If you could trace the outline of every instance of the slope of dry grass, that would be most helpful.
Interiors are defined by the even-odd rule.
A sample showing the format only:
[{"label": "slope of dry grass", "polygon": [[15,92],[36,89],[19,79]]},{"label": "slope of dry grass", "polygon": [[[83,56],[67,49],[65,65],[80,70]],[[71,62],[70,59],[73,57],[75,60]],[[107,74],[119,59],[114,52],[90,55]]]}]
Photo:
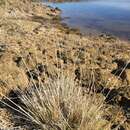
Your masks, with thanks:
[{"label": "slope of dry grass", "polygon": [[[36,125],[35,129],[48,130],[103,130],[109,130],[110,126],[110,124],[104,119],[105,109],[104,103],[102,98],[100,98],[93,94],[87,94],[83,95],[83,91],[81,87],[77,86],[77,84],[74,80],[74,78],[69,75],[65,76],[64,75],[60,75],[55,79],[48,79],[48,81],[44,84],[35,85],[24,92],[21,91],[20,97],[19,97],[22,102],[22,106],[17,105],[19,104],[12,103],[20,109],[14,109],[16,111],[20,113],[27,119],[27,122],[29,120]],[[10,105],[8,104],[11,109],[13,109]],[[23,116],[20,117],[23,118]]]},{"label": "slope of dry grass", "polygon": [[[13,122],[13,127],[22,125],[24,117],[33,125],[34,123],[35,129],[41,128],[53,130],[58,129],[86,130],[86,128],[90,130],[103,128],[107,130],[109,129],[109,123],[115,126],[121,126],[129,125],[125,110],[128,109],[129,99],[130,95],[129,90],[129,82],[125,82],[130,79],[128,73],[122,79],[120,75],[115,76],[111,71],[118,69],[118,65],[112,62],[116,59],[122,60],[127,66],[127,61],[129,64],[130,48],[126,42],[114,39],[109,36],[97,37],[88,37],[74,31],[75,30],[64,27],[55,20],[59,14],[59,11],[43,5],[42,7],[39,3],[30,3],[30,1],[24,0],[21,1],[17,0],[7,0],[10,4],[6,3],[6,9],[4,3],[1,3],[0,12],[0,67],[0,97],[2,100],[5,96],[11,103],[10,95],[11,91],[16,91],[19,87],[21,92],[20,99],[23,103],[23,107],[16,98],[17,103],[13,102],[13,107],[7,111],[3,111],[0,117],[3,122],[3,116],[7,114],[5,121],[8,127],[8,121]],[[104,105],[104,101],[98,97],[98,94],[108,98],[107,99],[113,100],[114,95],[114,103],[106,105],[112,108],[110,113],[106,121],[103,115],[106,108]],[[82,93],[82,89],[85,90],[90,89],[100,91],[100,93],[94,93],[94,95]],[[56,73],[55,73],[59,68],[70,75],[59,75],[58,78]],[[21,118],[20,122],[18,123],[19,120],[13,119],[16,113],[21,113],[22,115],[18,115],[19,119]],[[29,126],[28,130],[32,130],[32,129],[26,120],[24,123]],[[102,89],[106,89],[105,93],[101,93]],[[12,114],[10,120],[9,116],[8,112]],[[15,112],[11,113],[16,106]],[[128,99],[123,102],[122,99]],[[125,128],[129,130],[129,126]],[[3,110],[2,106],[0,105],[1,109]]]}]

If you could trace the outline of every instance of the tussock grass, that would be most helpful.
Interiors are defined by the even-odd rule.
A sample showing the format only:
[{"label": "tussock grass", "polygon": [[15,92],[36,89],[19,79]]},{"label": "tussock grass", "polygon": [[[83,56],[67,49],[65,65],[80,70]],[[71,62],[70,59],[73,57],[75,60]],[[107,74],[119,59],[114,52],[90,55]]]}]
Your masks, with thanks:
[{"label": "tussock grass", "polygon": [[108,124],[106,123],[108,122],[103,119],[104,111],[104,106],[101,100],[95,96],[88,94],[90,95],[83,95],[82,89],[78,86],[76,84],[74,80],[71,76],[67,76],[59,75],[61,76],[54,80],[50,79],[48,81],[45,85],[41,85],[38,87],[33,87],[21,95],[21,99],[25,107],[23,108],[22,112],[33,122],[37,124],[37,126],[43,130],[103,130],[108,129]]}]

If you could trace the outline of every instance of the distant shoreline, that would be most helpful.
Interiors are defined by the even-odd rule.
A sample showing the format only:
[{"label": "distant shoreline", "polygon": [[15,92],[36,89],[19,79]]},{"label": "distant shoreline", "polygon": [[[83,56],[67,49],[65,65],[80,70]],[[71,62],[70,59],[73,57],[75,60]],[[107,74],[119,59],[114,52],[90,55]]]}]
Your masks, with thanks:
[{"label": "distant shoreline", "polygon": [[[65,13],[63,18],[63,19],[62,21],[61,19],[62,23],[66,23],[70,28],[74,28],[80,30],[80,31],[82,34],[91,36],[92,35],[99,36],[103,34],[105,35],[109,35],[110,36],[119,38],[120,40],[124,40],[129,42],[130,39],[128,34],[130,33],[126,30],[129,30],[126,28],[127,24],[125,27],[124,23],[121,27],[122,29],[123,27],[126,29],[121,30],[120,28],[118,33],[118,26],[120,25],[115,26],[115,23],[112,24],[114,24],[112,28],[112,26],[108,24],[103,21],[102,20],[103,24],[104,25],[101,25],[101,30],[95,23],[95,27],[91,27],[91,25],[89,25],[89,23],[85,25],[85,23],[83,23],[83,25],[79,23],[78,22],[77,26],[75,22],[71,24],[71,23],[68,22],[67,24],[67,20],[65,20],[64,21],[64,17],[65,17],[65,19],[67,18],[66,17],[69,19],[70,18],[70,21],[76,21],[76,19],[72,16],[71,18],[71,13],[70,11],[70,16],[68,15],[66,16]],[[64,4],[61,4],[61,5],[61,10],[63,5],[63,11],[65,12],[64,9]],[[56,5],[54,4],[54,7],[58,6],[59,8],[60,6],[60,5]],[[105,29],[105,25],[106,23],[106,28],[108,29],[104,30]],[[109,22],[112,23],[112,21],[108,21],[109,24]],[[87,27],[85,28],[84,26],[88,26],[88,29]],[[53,5],[50,4],[50,6],[53,6]],[[67,0],[66,2],[68,2]],[[102,23],[98,23],[100,24]],[[73,6],[72,7],[73,9]],[[79,14],[80,16],[80,13]],[[89,18],[88,19],[89,21]],[[98,18],[97,19],[98,21]]]}]

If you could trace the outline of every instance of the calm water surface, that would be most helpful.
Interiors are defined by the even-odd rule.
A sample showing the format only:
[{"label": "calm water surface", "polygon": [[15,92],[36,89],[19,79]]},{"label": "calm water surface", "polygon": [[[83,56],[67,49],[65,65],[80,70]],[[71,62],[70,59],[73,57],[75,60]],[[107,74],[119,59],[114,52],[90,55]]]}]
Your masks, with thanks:
[{"label": "calm water surface", "polygon": [[60,8],[62,10],[62,14],[61,15],[63,19],[62,23],[63,22],[67,24],[71,27],[79,28],[83,33],[96,34],[103,33],[107,33],[112,34],[121,38],[130,39],[130,0],[92,0],[88,1],[86,0],[82,0],[79,2],[72,2],[54,3],[46,3],[49,4],[51,6]]}]

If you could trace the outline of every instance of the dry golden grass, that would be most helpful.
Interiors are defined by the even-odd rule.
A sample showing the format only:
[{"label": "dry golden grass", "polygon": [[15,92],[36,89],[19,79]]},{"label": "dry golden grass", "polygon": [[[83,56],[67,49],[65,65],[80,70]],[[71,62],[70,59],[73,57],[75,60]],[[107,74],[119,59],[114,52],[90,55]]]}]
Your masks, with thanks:
[{"label": "dry golden grass", "polygon": [[89,94],[83,95],[82,89],[78,86],[77,86],[75,81],[74,81],[73,77],[69,76],[59,75],[55,80],[50,79],[49,78],[47,83],[43,85],[42,83],[40,86],[35,86],[27,90],[26,93],[22,93],[20,97],[24,105],[24,107],[18,107],[21,109],[17,111],[19,111],[38,126],[41,130],[103,130],[107,130],[109,129],[109,125],[107,121],[103,119],[104,111],[105,111],[103,103],[101,99],[96,97],[95,95],[91,95]]},{"label": "dry golden grass", "polygon": [[[103,118],[105,111],[104,100],[101,99],[94,94],[83,94],[83,91],[81,87],[77,85],[77,83],[74,79],[74,77],[70,74],[66,76],[61,72],[58,75],[58,77],[52,76],[52,78],[48,78],[46,83],[42,83],[39,79],[38,85],[31,79],[33,83],[33,87],[30,86],[26,92],[21,91],[20,99],[23,104],[22,106],[14,103],[12,100],[6,97],[6,99],[10,101],[16,108],[4,103],[9,107],[22,115],[22,116],[18,118],[25,118],[35,124],[36,124],[36,130],[40,128],[42,130],[109,130],[110,124]],[[18,2],[13,3],[13,0],[10,0],[11,4],[21,12],[28,12],[27,8],[32,9],[28,1],[22,2],[18,4],[19,0],[15,0]],[[60,37],[58,40],[58,36],[55,31],[51,31],[44,37],[44,31],[41,35],[43,38],[44,44],[44,49],[46,49],[45,46],[46,46],[45,41],[52,41],[47,38],[51,35],[54,43],[56,44],[57,41],[60,42]],[[74,62],[81,62],[81,60],[88,60],[88,57],[83,55],[81,51],[77,51]],[[69,35],[71,36],[65,35],[64,39],[65,38],[71,40],[67,42],[72,44],[68,44],[69,47],[74,44],[76,48],[77,47],[75,42],[77,42],[77,36]],[[63,53],[60,54],[59,59],[55,58],[55,62],[58,61],[65,60],[68,55]],[[31,43],[31,49],[29,46],[29,52],[35,53],[35,47],[33,48],[35,42]],[[48,67],[52,63],[48,60],[48,56],[45,56]],[[50,52],[48,50],[49,56],[53,55],[54,51],[52,48]],[[95,84],[91,80],[90,76],[88,76],[89,84]],[[81,42],[85,43],[83,44],[88,44],[89,39]],[[26,83],[25,82],[24,78],[20,76],[22,83]],[[104,86],[107,86],[111,81],[110,79]],[[97,58],[96,51],[92,54]],[[15,81],[13,77],[14,82],[13,86],[17,86]],[[72,50],[68,53],[74,57],[70,52],[75,53]],[[40,56],[38,57],[44,64],[44,62]],[[30,70],[29,68],[25,67],[25,71]],[[117,81],[114,81],[114,85],[117,84]],[[23,21],[28,25],[31,25],[26,22],[27,21]],[[55,53],[57,53],[58,48],[56,48]],[[75,66],[74,71],[78,66],[74,65]],[[55,69],[49,71],[52,71],[55,73]],[[49,44],[48,48],[53,45]],[[61,64],[61,68],[65,68]],[[6,72],[8,70],[5,65]],[[28,33],[31,27],[28,28]],[[37,49],[35,54],[38,54]],[[40,38],[39,34],[37,37]],[[59,34],[60,36],[64,34]],[[56,36],[56,41],[54,40]],[[82,49],[84,47],[81,45]],[[59,62],[57,62],[57,67]],[[12,66],[11,71],[13,71]],[[4,97],[1,93],[0,95]],[[79,43],[82,41],[78,41]],[[18,79],[18,83],[20,83],[19,81]],[[25,85],[21,85],[22,87]],[[21,23],[18,24],[22,25]],[[25,5],[27,6],[22,6]],[[95,41],[90,41],[93,42]],[[85,76],[86,78],[86,73]],[[92,86],[87,86],[90,87]],[[72,43],[73,40],[73,44]]]}]

